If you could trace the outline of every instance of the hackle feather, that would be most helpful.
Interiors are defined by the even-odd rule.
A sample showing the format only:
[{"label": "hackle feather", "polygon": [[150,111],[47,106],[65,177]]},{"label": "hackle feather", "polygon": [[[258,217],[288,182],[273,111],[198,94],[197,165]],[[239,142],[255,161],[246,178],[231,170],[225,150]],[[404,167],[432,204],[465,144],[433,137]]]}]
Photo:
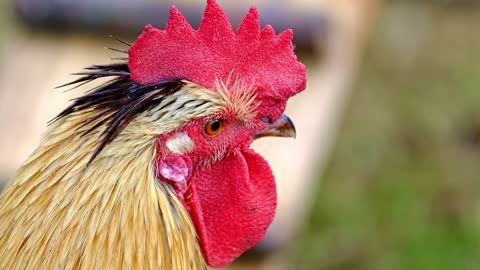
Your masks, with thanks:
[{"label": "hackle feather", "polygon": [[[46,269],[205,269],[205,263],[196,239],[195,230],[188,214],[169,185],[155,179],[153,164],[156,137],[152,135],[134,136],[127,129],[108,145],[104,149],[90,165],[86,166],[98,143],[97,138],[102,132],[101,127],[88,136],[81,135],[90,127],[83,124],[95,113],[91,111],[72,114],[52,124],[41,146],[21,168],[15,180],[0,200],[0,269],[38,269],[39,265]],[[130,126],[135,127],[135,119]]]}]

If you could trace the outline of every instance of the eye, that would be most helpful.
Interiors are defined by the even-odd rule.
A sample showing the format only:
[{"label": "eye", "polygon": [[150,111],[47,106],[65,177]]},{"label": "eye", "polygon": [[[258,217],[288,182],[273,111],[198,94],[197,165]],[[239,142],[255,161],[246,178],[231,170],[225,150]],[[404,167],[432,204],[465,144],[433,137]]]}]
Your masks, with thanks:
[{"label": "eye", "polygon": [[216,120],[208,120],[205,125],[205,133],[211,136],[213,136],[217,135],[223,130],[224,124],[222,120],[218,119]]}]

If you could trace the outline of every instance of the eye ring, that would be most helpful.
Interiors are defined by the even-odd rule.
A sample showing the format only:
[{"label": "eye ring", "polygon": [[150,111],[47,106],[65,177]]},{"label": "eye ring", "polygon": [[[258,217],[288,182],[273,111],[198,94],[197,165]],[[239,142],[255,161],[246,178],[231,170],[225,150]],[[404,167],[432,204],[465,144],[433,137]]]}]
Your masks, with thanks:
[{"label": "eye ring", "polygon": [[207,135],[211,136],[215,136],[221,133],[224,127],[224,123],[223,120],[219,119],[214,119],[216,120],[208,120],[206,121],[204,130]]}]

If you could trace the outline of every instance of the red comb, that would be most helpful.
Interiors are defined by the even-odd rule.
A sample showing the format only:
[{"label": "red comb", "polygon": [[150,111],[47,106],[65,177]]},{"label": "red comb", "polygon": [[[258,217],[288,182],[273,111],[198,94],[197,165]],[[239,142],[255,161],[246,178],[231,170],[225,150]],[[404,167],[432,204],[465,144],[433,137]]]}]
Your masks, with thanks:
[{"label": "red comb", "polygon": [[284,104],[289,97],[306,88],[305,66],[298,61],[293,51],[292,38],[294,33],[289,29],[276,36],[273,26],[267,25],[261,30],[258,14],[256,8],[252,7],[235,33],[223,11],[214,0],[208,0],[206,9],[200,26],[198,30],[193,29],[176,7],[172,6],[170,10],[170,17],[165,30],[160,30],[148,24],[129,50],[129,66],[132,80],[142,84],[149,84],[165,79],[186,79],[212,89],[216,80],[226,82],[230,76],[243,80],[244,85],[252,85],[257,91],[257,97],[265,105]]}]

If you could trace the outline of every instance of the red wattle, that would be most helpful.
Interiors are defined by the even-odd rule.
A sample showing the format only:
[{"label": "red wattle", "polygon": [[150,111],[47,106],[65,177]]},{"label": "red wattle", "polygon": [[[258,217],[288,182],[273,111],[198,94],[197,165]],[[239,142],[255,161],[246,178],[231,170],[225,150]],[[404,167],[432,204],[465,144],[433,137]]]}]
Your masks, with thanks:
[{"label": "red wattle", "polygon": [[191,193],[190,212],[198,234],[203,252],[208,265],[214,267],[219,267],[227,265],[244,252],[259,242],[265,234],[274,217],[277,201],[276,188],[273,174],[268,164],[260,155],[249,149],[239,149],[221,160],[202,170],[196,169],[192,176],[189,191]]}]

